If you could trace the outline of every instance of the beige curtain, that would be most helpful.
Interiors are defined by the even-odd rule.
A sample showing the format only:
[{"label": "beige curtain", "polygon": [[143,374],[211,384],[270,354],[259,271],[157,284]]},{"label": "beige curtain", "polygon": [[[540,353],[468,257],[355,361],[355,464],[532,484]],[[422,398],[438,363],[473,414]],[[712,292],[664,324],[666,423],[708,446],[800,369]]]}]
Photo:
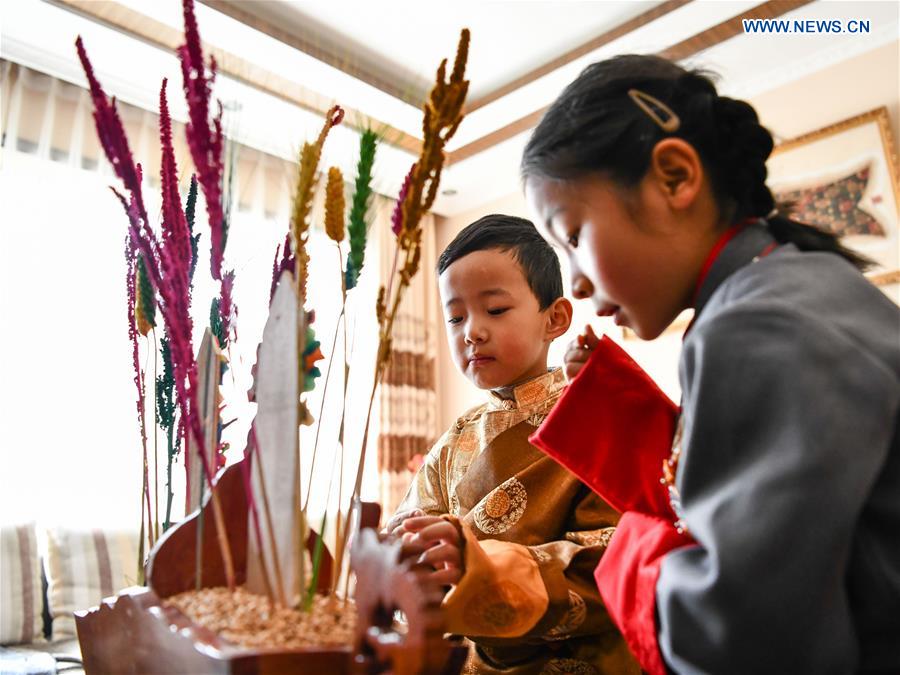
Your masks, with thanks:
[{"label": "beige curtain", "polygon": [[[435,379],[436,373],[436,335],[438,327],[434,217],[430,213],[423,218],[423,252],[420,267],[402,301],[395,322],[391,358],[380,389],[380,432],[378,440],[378,463],[383,511],[385,515],[392,513],[403,497],[421,460],[428,451],[438,435]],[[395,247],[394,237],[389,227],[380,227],[382,277],[385,281],[393,268]],[[389,204],[392,210],[395,202]]]}]

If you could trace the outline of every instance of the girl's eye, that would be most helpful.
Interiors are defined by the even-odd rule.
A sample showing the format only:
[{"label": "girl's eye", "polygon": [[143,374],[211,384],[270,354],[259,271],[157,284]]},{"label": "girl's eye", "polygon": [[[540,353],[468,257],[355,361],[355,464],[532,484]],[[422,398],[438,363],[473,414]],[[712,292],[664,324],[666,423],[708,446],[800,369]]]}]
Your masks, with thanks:
[{"label": "girl's eye", "polygon": [[448,323],[454,325],[460,323],[462,319],[461,317],[452,317],[448,319]]},{"label": "girl's eye", "polygon": [[577,248],[580,232],[580,230],[577,230],[571,234],[570,234],[567,240],[567,244],[572,248]]},{"label": "girl's eye", "polygon": [[504,313],[509,310],[508,306],[503,308],[499,308],[493,309],[488,310],[488,314],[496,316]]}]

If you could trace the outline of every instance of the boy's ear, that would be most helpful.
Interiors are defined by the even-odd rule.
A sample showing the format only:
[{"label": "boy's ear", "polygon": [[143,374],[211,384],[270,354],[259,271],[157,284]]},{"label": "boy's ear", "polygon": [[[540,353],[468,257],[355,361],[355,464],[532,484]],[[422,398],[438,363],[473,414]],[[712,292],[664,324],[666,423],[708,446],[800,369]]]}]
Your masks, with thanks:
[{"label": "boy's ear", "polygon": [[570,301],[563,297],[558,298],[545,310],[548,321],[547,330],[547,336],[550,341],[564,334],[568,329],[571,323],[573,314],[573,307]]}]

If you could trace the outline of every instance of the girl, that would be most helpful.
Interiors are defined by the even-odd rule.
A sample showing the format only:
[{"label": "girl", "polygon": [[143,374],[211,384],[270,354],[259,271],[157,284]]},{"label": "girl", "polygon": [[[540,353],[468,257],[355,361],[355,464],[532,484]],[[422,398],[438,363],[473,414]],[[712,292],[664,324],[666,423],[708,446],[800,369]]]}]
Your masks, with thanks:
[{"label": "girl", "polygon": [[646,339],[654,339],[683,310],[692,306],[696,316],[686,335],[680,362],[682,404],[676,409],[611,341],[586,334],[570,360],[570,370],[588,360],[533,440],[625,514],[595,574],[602,597],[645,670],[652,673],[807,673],[900,672],[900,310],[859,273],[867,262],[829,234],[779,215],[764,179],[773,142],[749,104],[720,96],[708,78],[654,56],[623,56],[589,66],[556,100],[534,132],[521,160],[526,196],[547,238],[564,249],[571,265],[573,293]]}]

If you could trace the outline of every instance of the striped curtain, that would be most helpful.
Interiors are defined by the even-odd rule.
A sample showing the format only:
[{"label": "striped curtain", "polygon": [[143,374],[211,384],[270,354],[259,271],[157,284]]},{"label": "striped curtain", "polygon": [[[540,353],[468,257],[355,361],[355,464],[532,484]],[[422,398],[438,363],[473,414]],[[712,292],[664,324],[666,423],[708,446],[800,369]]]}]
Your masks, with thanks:
[{"label": "striped curtain", "polygon": [[[378,441],[378,463],[383,513],[390,515],[401,501],[419,465],[438,435],[436,393],[436,334],[438,327],[438,298],[435,271],[436,257],[433,215],[423,217],[423,250],[420,268],[402,302],[395,321],[391,357],[380,390],[380,431]],[[390,228],[382,228],[382,275],[385,280],[393,266],[394,242]]]},{"label": "striped curtain", "polygon": [[[0,119],[2,123],[2,147],[76,168],[96,172],[112,178],[113,173],[103,154],[95,131],[89,92],[82,87],[4,59],[0,59]],[[239,187],[235,195],[237,212],[250,212],[264,218],[277,218],[283,222],[289,217],[296,163],[239,143],[235,143],[234,183]],[[151,200],[159,184],[160,160],[157,113],[118,100],[117,105],[137,163],[141,163]],[[188,183],[192,165],[182,122],[176,119],[173,123],[173,143],[182,183]],[[224,119],[227,134],[238,125],[240,115],[233,103],[228,103]]]}]

